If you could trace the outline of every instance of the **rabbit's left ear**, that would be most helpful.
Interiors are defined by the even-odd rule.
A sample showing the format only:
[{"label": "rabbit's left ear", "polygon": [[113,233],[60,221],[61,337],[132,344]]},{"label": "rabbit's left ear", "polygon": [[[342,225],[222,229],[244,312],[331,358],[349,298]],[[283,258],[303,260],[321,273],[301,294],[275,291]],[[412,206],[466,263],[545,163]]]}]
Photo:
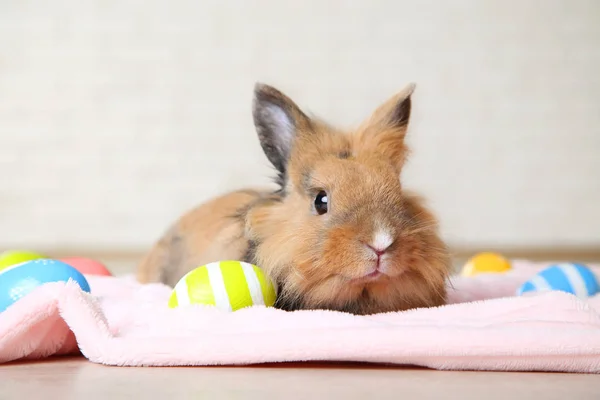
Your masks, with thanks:
[{"label": "rabbit's left ear", "polygon": [[380,157],[389,161],[400,172],[408,154],[408,150],[405,142],[405,138],[411,114],[411,97],[415,88],[415,84],[409,84],[401,91],[396,94],[380,105],[362,125],[358,131],[358,141],[357,143],[359,151],[376,154]]},{"label": "rabbit's left ear", "polygon": [[402,90],[390,98],[376,109],[372,114],[366,123],[369,125],[378,125],[379,128],[401,129],[406,127],[409,122],[411,114],[411,97],[415,89],[415,83],[411,83]]},{"label": "rabbit's left ear", "polygon": [[266,84],[257,83],[254,88],[253,111],[254,122],[262,149],[269,160],[280,173],[286,173],[287,164],[298,131],[309,128],[310,120],[292,100],[276,89]]}]

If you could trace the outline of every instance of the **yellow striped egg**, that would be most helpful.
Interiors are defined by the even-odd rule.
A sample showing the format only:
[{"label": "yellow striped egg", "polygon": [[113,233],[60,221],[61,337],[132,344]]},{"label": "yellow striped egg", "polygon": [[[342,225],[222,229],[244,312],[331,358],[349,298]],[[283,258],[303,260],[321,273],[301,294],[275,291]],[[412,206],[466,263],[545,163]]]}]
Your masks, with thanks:
[{"label": "yellow striped egg", "polygon": [[226,311],[235,311],[242,308],[255,305],[273,306],[276,298],[276,290],[274,284],[263,272],[258,266],[239,261],[220,261],[198,267],[184,275],[175,286],[167,304],[172,308],[194,304],[211,305]]}]

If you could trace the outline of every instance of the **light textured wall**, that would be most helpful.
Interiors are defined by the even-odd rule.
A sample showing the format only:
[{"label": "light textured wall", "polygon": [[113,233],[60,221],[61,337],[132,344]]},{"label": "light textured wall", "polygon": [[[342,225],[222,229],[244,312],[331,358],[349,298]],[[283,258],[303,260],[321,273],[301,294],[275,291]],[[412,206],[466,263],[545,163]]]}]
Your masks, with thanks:
[{"label": "light textured wall", "polygon": [[151,244],[180,212],[217,193],[242,186],[267,183],[271,171],[255,137],[250,111],[252,85],[257,79],[279,87],[307,109],[345,127],[358,122],[382,101],[411,81],[417,82],[410,139],[414,154],[405,172],[406,185],[424,192],[440,217],[445,237],[456,246],[600,246],[600,1],[480,1],[207,1],[58,0],[52,1],[0,1],[0,246],[67,247],[139,249]]}]

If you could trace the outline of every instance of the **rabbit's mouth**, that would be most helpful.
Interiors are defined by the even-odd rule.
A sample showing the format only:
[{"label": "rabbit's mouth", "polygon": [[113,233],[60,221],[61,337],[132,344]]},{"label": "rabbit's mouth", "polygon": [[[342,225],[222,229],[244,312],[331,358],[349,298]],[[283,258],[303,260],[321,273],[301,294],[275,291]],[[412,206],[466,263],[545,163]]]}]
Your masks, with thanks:
[{"label": "rabbit's mouth", "polygon": [[359,277],[344,277],[350,284],[355,285],[364,285],[370,283],[380,282],[394,278],[396,278],[404,273],[406,271],[402,270],[393,274],[389,274],[384,270],[380,269],[378,265],[378,267],[371,271]]},{"label": "rabbit's mouth", "polygon": [[364,279],[375,279],[380,277],[383,273],[377,269],[372,272],[367,274],[362,278]]},{"label": "rabbit's mouth", "polygon": [[374,269],[374,270],[363,275],[357,278],[347,278],[350,284],[364,284],[370,282],[376,281],[385,276],[385,274],[377,268]]},{"label": "rabbit's mouth", "polygon": [[367,269],[363,274],[357,277],[355,276],[342,276],[351,284],[356,284],[358,285],[373,282],[378,282],[387,279],[396,278],[407,271],[403,268],[398,268],[396,263],[388,257],[384,256],[382,257],[378,257],[377,260],[368,261],[369,265],[372,261],[372,267]]}]

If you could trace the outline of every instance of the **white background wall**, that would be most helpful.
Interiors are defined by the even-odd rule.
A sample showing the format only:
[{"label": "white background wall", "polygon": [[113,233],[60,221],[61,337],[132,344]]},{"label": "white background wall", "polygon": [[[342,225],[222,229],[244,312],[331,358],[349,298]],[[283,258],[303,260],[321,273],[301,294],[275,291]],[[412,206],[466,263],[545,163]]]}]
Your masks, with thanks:
[{"label": "white background wall", "polygon": [[482,1],[220,1],[94,0],[16,1],[0,0],[0,246],[142,249],[150,245],[177,215],[212,195],[241,186],[267,183],[271,171],[257,143],[251,119],[251,92],[254,81],[261,80],[279,87],[306,109],[348,127],[364,118],[377,104],[412,80],[417,83],[410,140],[415,152],[405,174],[406,184],[425,193],[441,218],[444,235],[455,246],[600,246],[600,1]]}]

